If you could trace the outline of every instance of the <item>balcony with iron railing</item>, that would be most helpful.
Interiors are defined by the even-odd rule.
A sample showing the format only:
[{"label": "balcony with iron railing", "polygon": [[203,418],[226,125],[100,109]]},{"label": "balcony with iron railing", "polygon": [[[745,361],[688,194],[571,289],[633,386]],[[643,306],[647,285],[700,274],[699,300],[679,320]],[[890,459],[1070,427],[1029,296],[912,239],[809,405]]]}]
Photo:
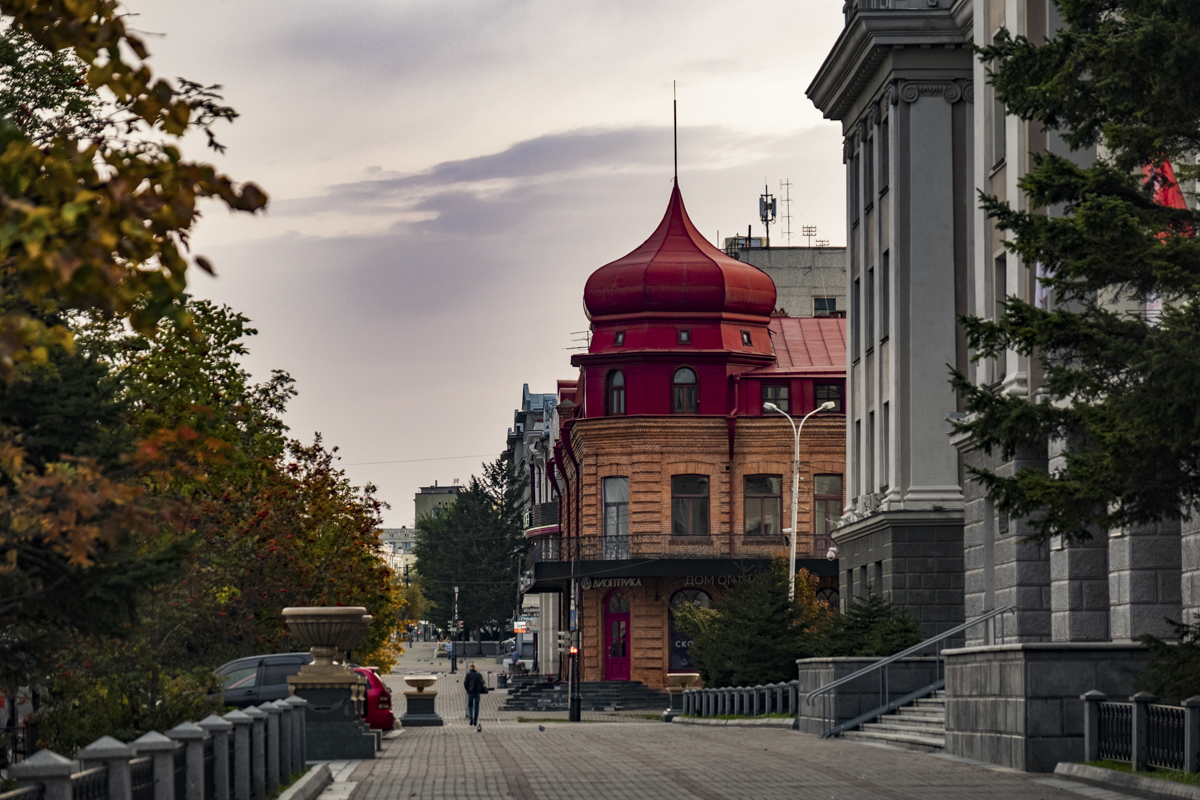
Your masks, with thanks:
[{"label": "balcony with iron railing", "polygon": [[525,514],[525,527],[527,535],[538,535],[539,529],[553,528],[559,525],[559,502],[555,501],[535,504]]},{"label": "balcony with iron railing", "polygon": [[[578,560],[589,561],[655,559],[767,559],[788,554],[788,544],[785,536],[678,536],[667,534],[635,534],[629,535],[565,537],[558,534],[541,537],[532,542],[526,561],[527,570],[537,563]],[[827,537],[802,536],[797,543],[799,556],[824,558]]]}]

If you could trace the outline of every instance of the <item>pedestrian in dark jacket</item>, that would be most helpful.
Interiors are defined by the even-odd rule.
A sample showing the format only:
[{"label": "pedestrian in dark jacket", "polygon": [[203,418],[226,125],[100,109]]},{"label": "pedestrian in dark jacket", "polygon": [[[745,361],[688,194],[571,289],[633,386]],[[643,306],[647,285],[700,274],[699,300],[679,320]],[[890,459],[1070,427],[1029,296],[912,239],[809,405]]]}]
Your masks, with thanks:
[{"label": "pedestrian in dark jacket", "polygon": [[467,712],[470,720],[470,724],[478,726],[478,719],[480,699],[480,694],[487,692],[483,677],[476,669],[476,665],[471,663],[467,674],[464,679],[464,685],[467,695]]}]

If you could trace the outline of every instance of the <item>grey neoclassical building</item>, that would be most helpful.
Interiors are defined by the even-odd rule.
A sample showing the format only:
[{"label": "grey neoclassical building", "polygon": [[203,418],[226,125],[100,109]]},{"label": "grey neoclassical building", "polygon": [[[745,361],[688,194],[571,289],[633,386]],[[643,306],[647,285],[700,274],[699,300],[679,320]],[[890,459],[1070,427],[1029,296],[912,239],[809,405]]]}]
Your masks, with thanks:
[{"label": "grey neoclassical building", "polygon": [[[1103,534],[1082,545],[1023,543],[1025,522],[999,514],[977,485],[965,479],[967,466],[987,464],[1004,472],[1026,464],[1054,470],[1056,446],[1001,464],[951,436],[948,414],[962,412],[948,383],[948,364],[999,392],[1039,400],[1039,366],[1014,353],[986,363],[971,363],[958,315],[994,316],[1007,295],[1040,302],[1035,273],[1002,247],[1002,237],[976,203],[980,191],[1021,203],[1017,183],[1036,151],[1067,152],[1057,135],[1003,113],[970,46],[989,43],[1003,27],[1037,41],[1060,26],[1050,0],[846,0],[844,29],[807,92],[826,117],[843,123],[847,189],[846,295],[848,299],[847,512],[837,532],[843,600],[872,588],[910,607],[932,634],[1001,606],[1017,608],[1006,618],[1003,641],[993,625],[976,626],[947,658],[948,751],[1025,769],[1052,769],[1059,759],[1082,758],[1080,693],[1092,688],[1127,695],[1145,654],[1136,642],[1143,633],[1169,634],[1164,619],[1189,619],[1200,610],[1200,534],[1193,523],[1171,523]],[[1095,153],[1080,152],[1071,157],[1089,161]]]}]

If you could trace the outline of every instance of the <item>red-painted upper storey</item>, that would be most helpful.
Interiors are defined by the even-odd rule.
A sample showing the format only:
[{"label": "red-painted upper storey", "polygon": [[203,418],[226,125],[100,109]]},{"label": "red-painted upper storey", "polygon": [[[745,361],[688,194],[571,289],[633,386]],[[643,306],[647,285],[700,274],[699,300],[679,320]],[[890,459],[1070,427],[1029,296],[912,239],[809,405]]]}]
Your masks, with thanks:
[{"label": "red-painted upper storey", "polygon": [[590,318],[649,312],[723,313],[768,316],[774,308],[776,293],[772,279],[757,268],[727,256],[699,233],[687,215],[677,184],[673,189],[666,212],[659,226],[645,242],[631,253],[596,270],[586,282],[584,296],[585,307]]}]

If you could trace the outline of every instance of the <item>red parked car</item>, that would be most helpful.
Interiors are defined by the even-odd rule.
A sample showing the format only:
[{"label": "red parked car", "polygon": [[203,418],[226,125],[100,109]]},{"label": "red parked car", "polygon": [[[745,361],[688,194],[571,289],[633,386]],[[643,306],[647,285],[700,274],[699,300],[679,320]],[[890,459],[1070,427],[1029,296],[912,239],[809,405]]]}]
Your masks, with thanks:
[{"label": "red parked car", "polygon": [[355,667],[355,671],[366,677],[368,681],[365,718],[370,728],[387,731],[393,730],[395,726],[394,716],[392,709],[392,694],[372,667]]}]

